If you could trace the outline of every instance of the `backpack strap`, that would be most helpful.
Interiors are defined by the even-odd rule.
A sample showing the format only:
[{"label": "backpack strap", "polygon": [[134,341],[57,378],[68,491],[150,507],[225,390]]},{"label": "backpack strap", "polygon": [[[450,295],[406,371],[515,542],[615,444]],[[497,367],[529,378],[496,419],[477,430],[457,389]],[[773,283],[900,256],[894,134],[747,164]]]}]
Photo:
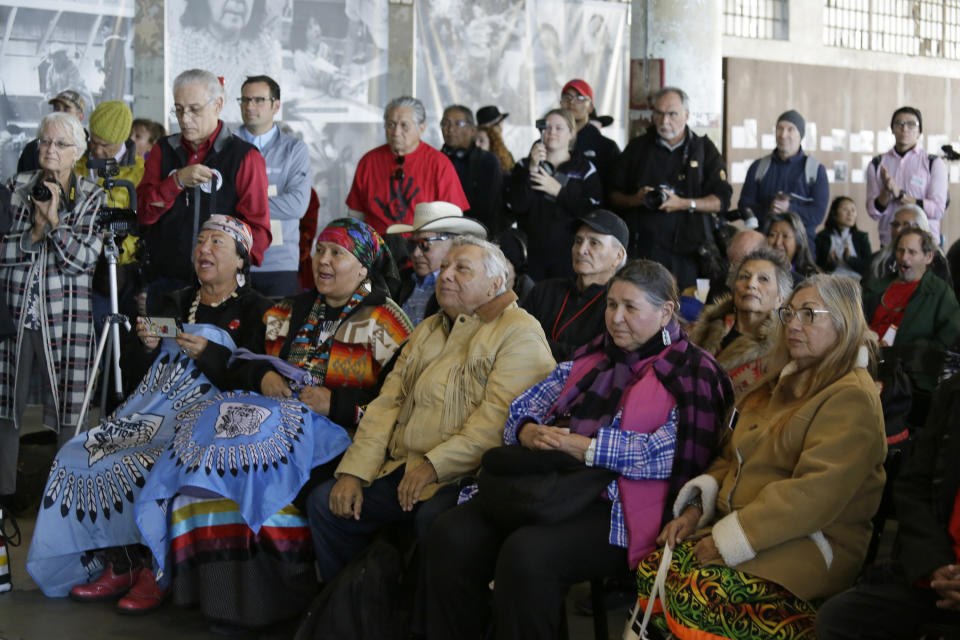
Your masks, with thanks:
[{"label": "backpack strap", "polygon": [[771,162],[772,154],[764,156],[758,161],[758,165],[755,174],[755,180],[758,184],[761,183],[769,169]]}]

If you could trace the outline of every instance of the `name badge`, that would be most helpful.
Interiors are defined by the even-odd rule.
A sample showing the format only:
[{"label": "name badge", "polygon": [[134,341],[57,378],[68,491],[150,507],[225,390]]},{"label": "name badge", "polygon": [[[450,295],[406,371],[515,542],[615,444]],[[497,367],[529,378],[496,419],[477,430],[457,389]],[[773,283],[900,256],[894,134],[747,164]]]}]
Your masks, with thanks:
[{"label": "name badge", "polygon": [[271,238],[271,247],[277,246],[281,246],[283,242],[282,221],[271,219],[270,223],[272,240]]},{"label": "name badge", "polygon": [[278,194],[278,189],[276,184],[270,184],[268,187],[268,197],[276,197]]}]

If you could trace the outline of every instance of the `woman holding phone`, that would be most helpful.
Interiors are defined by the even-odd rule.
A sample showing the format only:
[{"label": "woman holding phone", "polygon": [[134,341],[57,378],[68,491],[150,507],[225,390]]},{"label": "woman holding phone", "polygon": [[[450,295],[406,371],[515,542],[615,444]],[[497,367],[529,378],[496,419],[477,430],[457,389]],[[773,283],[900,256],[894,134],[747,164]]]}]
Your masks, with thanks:
[{"label": "woman holding phone", "polygon": [[547,112],[541,126],[541,139],[532,146],[529,156],[515,165],[508,186],[507,205],[528,237],[528,274],[536,281],[556,277],[573,277],[574,273],[568,251],[573,244],[575,220],[599,206],[603,196],[601,179],[593,164],[572,150],[576,137],[576,129],[572,116],[561,108]]},{"label": "woman holding phone", "polygon": [[[264,314],[272,305],[272,301],[251,288],[248,281],[250,265],[249,251],[252,245],[252,232],[247,224],[230,216],[215,213],[203,224],[194,248],[194,267],[197,278],[195,286],[171,292],[158,298],[150,309],[148,318],[138,318],[136,330],[140,347],[133,345],[124,354],[125,383],[135,385],[156,358],[161,338],[151,328],[149,318],[175,318],[186,324],[211,324],[226,330],[237,346],[263,353],[265,329],[262,319]],[[225,389],[230,387],[226,379],[226,365],[231,353],[229,349],[197,335],[181,332],[175,339],[182,353],[194,360],[199,368],[218,388]]]}]

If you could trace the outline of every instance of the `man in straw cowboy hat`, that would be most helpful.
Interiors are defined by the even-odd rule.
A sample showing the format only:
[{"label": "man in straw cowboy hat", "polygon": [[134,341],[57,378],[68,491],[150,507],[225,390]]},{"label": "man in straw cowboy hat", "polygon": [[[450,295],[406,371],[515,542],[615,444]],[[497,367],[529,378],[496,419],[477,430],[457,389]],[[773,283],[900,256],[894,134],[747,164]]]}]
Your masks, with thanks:
[{"label": "man in straw cowboy hat", "polygon": [[425,318],[437,312],[439,308],[435,294],[435,286],[441,263],[451,246],[454,237],[460,235],[471,235],[485,240],[487,233],[483,225],[475,220],[464,217],[461,209],[454,204],[439,201],[420,203],[415,206],[412,224],[393,224],[387,228],[387,234],[409,234],[408,247],[412,269],[411,275],[402,282],[397,300],[415,327]]}]

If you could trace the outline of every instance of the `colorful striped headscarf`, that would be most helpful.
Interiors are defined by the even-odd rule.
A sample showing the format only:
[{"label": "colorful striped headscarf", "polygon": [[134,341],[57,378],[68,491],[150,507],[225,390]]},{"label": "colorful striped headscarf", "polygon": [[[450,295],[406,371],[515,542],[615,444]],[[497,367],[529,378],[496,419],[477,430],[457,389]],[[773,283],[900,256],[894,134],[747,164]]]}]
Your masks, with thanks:
[{"label": "colorful striped headscarf", "polygon": [[382,236],[367,224],[354,218],[340,218],[329,223],[318,236],[317,242],[330,242],[339,245],[356,257],[363,267],[366,267],[372,279],[376,276],[383,279],[382,285],[387,286],[394,280],[399,281],[398,272],[391,253]]},{"label": "colorful striped headscarf", "polygon": [[212,214],[208,220],[202,224],[202,230],[215,230],[223,232],[230,236],[241,244],[246,250],[249,256],[252,247],[253,241],[251,228],[244,222],[234,217],[221,214]]}]

